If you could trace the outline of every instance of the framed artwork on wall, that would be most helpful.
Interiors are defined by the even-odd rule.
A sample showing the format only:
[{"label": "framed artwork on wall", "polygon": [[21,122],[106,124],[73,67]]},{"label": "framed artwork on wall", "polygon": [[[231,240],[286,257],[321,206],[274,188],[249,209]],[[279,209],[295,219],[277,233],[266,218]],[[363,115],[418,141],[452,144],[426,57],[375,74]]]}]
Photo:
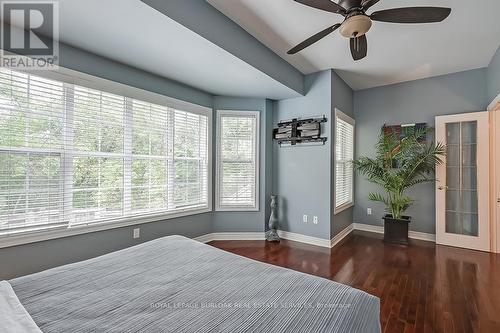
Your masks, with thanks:
[{"label": "framed artwork on wall", "polygon": [[[409,135],[413,134],[419,130],[424,130],[428,127],[426,123],[414,123],[412,124],[387,125],[382,126],[382,130],[385,135],[392,135],[393,133],[401,140],[402,140]],[[424,135],[421,139],[422,142],[424,142],[428,139]]]},{"label": "framed artwork on wall", "polygon": [[[412,135],[418,131],[424,131],[428,128],[426,123],[415,123],[413,124],[387,125],[382,126],[382,133],[387,136],[395,135],[397,139],[401,142],[410,135]],[[424,143],[427,141],[427,137],[425,133],[419,138],[418,142]],[[395,159],[392,164],[392,168],[397,169],[401,167]],[[393,149],[399,150],[399,145]]]}]

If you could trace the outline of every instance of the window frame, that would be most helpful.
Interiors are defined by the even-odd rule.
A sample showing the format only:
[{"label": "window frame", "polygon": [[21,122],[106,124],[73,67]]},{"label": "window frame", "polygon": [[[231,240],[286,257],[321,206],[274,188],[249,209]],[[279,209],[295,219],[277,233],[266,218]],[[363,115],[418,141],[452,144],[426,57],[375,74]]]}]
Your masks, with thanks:
[{"label": "window frame", "polygon": [[[6,230],[0,232],[0,248],[3,248],[82,234],[172,219],[181,217],[206,213],[213,211],[213,192],[212,188],[213,158],[213,109],[208,107],[180,100],[156,93],[61,67],[50,71],[15,70],[19,72],[65,83],[64,94],[75,85],[122,96],[129,100],[136,99],[149,103],[163,105],[180,111],[187,112],[207,117],[207,203],[205,207],[185,208],[180,208],[173,211],[154,211],[150,213],[142,213],[125,216],[106,218],[91,222],[71,225],[68,220],[63,224],[53,224],[46,227],[40,226],[27,227],[18,232]],[[73,175],[61,170],[62,185],[66,190],[73,185]],[[62,148],[50,153],[61,154],[61,164],[80,154],[74,154],[72,149],[64,153]],[[68,209],[67,202],[72,202],[66,197],[74,195],[72,191],[63,191],[64,200],[63,210]],[[70,107],[69,114],[65,116],[66,120],[63,125],[67,126],[66,122],[72,119],[74,109]],[[15,148],[9,150],[18,150],[24,152],[27,148]],[[126,177],[124,173],[124,183]],[[64,109],[65,113],[69,110]]]},{"label": "window frame", "polygon": [[[261,124],[260,119],[260,111],[226,110],[217,110],[216,131],[216,173],[215,177],[216,181],[215,198],[215,211],[228,212],[246,212],[244,211],[253,212],[260,211],[260,128]],[[256,129],[255,133],[256,137],[255,144],[255,198],[255,206],[227,206],[221,205],[220,195],[221,191],[221,182],[220,168],[222,167],[221,154],[221,119],[225,116],[232,116],[236,117],[251,116],[256,118]]]},{"label": "window frame", "polygon": [[335,130],[335,140],[333,150],[335,155],[334,159],[335,163],[334,168],[335,193],[334,198],[334,216],[354,206],[355,205],[354,180],[354,167],[352,166],[353,171],[352,175],[351,186],[351,199],[350,201],[339,206],[337,206],[337,181],[336,183],[337,175],[337,167],[338,163],[350,163],[346,161],[340,162],[337,158],[337,123],[339,119],[349,124],[353,127],[353,134],[352,141],[353,145],[352,149],[353,155],[353,160],[355,155],[355,141],[356,131],[355,120],[341,111],[335,107],[335,124],[334,122]]}]

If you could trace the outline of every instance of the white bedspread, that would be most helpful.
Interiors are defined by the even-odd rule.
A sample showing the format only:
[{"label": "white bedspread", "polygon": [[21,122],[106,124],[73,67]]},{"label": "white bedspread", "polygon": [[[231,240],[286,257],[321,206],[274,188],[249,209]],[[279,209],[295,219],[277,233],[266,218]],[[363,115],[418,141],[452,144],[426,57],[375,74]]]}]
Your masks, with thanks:
[{"label": "white bedspread", "polygon": [[22,305],[17,297],[10,284],[6,281],[0,281],[0,332],[31,333],[41,333],[41,331],[35,323],[29,314]]}]

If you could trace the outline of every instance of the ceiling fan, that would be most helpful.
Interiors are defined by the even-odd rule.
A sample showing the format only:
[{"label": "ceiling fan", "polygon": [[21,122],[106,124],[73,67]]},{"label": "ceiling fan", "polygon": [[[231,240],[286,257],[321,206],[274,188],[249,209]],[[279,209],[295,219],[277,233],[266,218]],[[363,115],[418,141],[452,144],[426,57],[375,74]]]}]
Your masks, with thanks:
[{"label": "ceiling fan", "polygon": [[433,7],[413,7],[389,9],[373,12],[370,16],[365,12],[381,0],[340,0],[338,4],[329,0],[293,0],[302,4],[318,9],[342,15],[345,18],[343,22],[334,25],[310,37],[287,52],[289,54],[295,54],[304,49],[310,46],[338,29],[341,35],[350,39],[350,47],[352,56],[355,61],[362,59],[367,56],[367,41],[366,34],[372,26],[372,21],[377,21],[395,23],[431,23],[440,22],[447,18],[451,12],[451,8]]}]

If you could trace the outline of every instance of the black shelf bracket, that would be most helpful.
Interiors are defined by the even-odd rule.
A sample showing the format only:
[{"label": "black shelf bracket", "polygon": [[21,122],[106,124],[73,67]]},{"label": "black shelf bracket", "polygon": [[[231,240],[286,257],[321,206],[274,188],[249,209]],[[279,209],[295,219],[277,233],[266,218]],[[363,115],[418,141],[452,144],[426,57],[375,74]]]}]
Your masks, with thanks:
[{"label": "black shelf bracket", "polygon": [[327,137],[321,137],[321,123],[327,122],[327,119],[324,115],[323,117],[313,118],[306,118],[304,119],[296,118],[289,120],[282,121],[278,123],[278,128],[274,128],[273,137],[277,141],[280,146],[312,145],[316,145],[320,144],[323,145],[327,142]]}]

